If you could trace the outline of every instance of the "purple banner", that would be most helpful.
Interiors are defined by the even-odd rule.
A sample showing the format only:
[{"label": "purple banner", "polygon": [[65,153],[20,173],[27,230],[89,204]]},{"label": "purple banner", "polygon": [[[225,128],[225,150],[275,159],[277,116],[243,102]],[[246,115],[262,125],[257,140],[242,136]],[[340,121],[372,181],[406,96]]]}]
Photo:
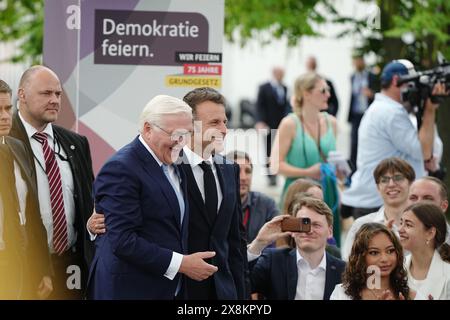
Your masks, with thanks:
[{"label": "purple banner", "polygon": [[208,20],[201,14],[195,13],[140,11],[95,10],[95,45],[94,64],[157,65],[175,66],[183,64],[176,60],[176,51],[208,52],[209,27]]}]

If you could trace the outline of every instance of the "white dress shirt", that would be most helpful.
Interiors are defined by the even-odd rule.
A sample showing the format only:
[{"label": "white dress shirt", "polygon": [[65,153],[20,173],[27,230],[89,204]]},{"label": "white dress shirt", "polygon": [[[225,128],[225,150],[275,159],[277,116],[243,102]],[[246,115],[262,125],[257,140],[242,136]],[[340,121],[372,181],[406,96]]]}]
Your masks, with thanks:
[{"label": "white dress shirt", "polygon": [[[173,280],[178,272],[182,262],[183,255],[174,251],[173,250],[172,258],[170,263],[164,275],[167,279]],[[169,174],[174,184],[178,189],[179,192],[181,192],[180,182],[178,177],[173,166],[168,166],[169,170]],[[162,171],[161,165],[162,167],[163,162],[157,157],[153,151],[144,140],[140,134],[139,140],[148,151],[158,164]]]},{"label": "white dress shirt", "polygon": [[298,250],[296,251],[298,275],[296,291],[295,300],[323,300],[324,292],[325,288],[326,272],[326,255],[324,251],[323,255],[322,260],[316,268],[312,269],[311,268],[307,260],[303,258]]},{"label": "white dress shirt", "polygon": [[218,174],[211,155],[208,159],[204,159],[192,151],[189,147],[186,146],[182,149],[187,158],[191,167],[197,185],[204,201],[205,201],[205,196],[203,172],[202,168],[198,165],[204,161],[209,162],[211,165],[212,171],[214,175],[216,184],[218,200],[218,204],[217,211],[218,213],[223,198],[223,194],[220,187],[220,183],[218,178]]},{"label": "white dress shirt", "polygon": [[14,168],[15,182],[17,193],[19,205],[19,220],[21,225],[25,225],[26,223],[26,201],[28,190],[27,185],[25,181],[22,176],[20,167],[16,161],[14,161]]},{"label": "white dress shirt", "polygon": [[[345,242],[341,250],[342,260],[347,261],[349,256],[351,252],[352,246],[355,239],[355,236],[361,227],[363,225],[367,223],[377,223],[386,224],[386,218],[384,209],[384,205],[377,211],[358,218],[354,221],[352,225],[347,234]],[[393,230],[399,237],[398,228],[394,223]]]},{"label": "white dress shirt", "polygon": [[[48,245],[51,253],[55,252],[53,246],[53,220],[48,179],[45,169],[45,159],[43,153],[42,144],[32,137],[37,131],[33,126],[26,122],[19,112],[19,116],[24,126],[33,152],[36,169],[39,204],[41,217],[47,233]],[[67,225],[68,239],[68,247],[70,248],[75,245],[77,237],[77,233],[74,226],[75,220],[74,186],[73,175],[68,161],[61,160],[59,156],[55,155],[60,171],[61,178],[65,212]],[[68,158],[64,150],[55,139],[52,125],[48,124],[42,132],[47,134],[49,147],[54,151],[55,150],[65,158]]]}]

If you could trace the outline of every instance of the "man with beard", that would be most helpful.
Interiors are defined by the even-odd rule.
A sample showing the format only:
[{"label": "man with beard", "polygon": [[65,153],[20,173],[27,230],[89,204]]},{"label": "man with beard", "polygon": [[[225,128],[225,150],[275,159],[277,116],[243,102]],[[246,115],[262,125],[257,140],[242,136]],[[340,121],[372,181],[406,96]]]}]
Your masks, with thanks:
[{"label": "man with beard", "polygon": [[246,236],[247,244],[254,240],[261,227],[267,222],[280,213],[274,200],[268,196],[260,192],[255,191],[251,191],[253,168],[253,164],[249,155],[245,152],[236,150],[227,154],[227,159],[234,161],[239,165],[240,171],[240,195],[242,207],[242,219],[246,232]]}]

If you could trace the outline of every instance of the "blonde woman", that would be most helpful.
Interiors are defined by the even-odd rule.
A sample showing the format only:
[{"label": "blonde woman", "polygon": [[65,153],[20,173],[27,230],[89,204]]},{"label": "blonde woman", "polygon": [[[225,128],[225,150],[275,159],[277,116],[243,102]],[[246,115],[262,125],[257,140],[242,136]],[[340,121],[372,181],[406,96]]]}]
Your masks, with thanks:
[{"label": "blonde woman", "polygon": [[[326,162],[329,151],[336,150],[336,138],[337,129],[336,118],[322,111],[326,110],[328,106],[327,102],[330,96],[329,88],[325,80],[315,73],[308,73],[301,76],[295,81],[294,94],[291,101],[294,111],[281,121],[272,149],[271,158],[271,168],[274,173],[278,173],[286,177],[285,183],[282,194],[282,204],[286,190],[293,181],[300,177],[308,177],[317,180],[321,179],[321,163]],[[332,209],[336,208],[337,198],[335,194],[331,194],[327,187],[324,191],[325,201]],[[339,243],[339,230],[335,227],[340,224],[335,224],[334,229],[336,237]],[[336,220],[339,221],[336,210],[332,210]],[[331,182],[331,188],[336,185]]]}]

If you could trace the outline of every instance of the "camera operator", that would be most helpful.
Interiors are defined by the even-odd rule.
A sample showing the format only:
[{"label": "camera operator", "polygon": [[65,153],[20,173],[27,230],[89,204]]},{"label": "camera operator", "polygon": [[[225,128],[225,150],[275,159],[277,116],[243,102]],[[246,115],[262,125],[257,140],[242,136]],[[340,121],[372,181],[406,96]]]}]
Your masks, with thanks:
[{"label": "camera operator", "polygon": [[[377,211],[383,202],[377,191],[376,184],[373,177],[373,171],[381,160],[391,157],[398,157],[407,161],[414,169],[417,179],[425,175],[425,163],[430,161],[433,156],[433,141],[435,129],[435,115],[438,104],[432,103],[431,99],[427,98],[424,105],[420,129],[416,129],[409,118],[407,104],[402,101],[401,92],[408,87],[407,83],[399,84],[400,76],[411,76],[416,74],[413,64],[407,60],[394,60],[385,66],[381,75],[381,92],[375,95],[375,99],[363,117],[359,131],[359,139],[357,162],[357,170],[353,176],[349,189],[345,190],[342,197],[342,207],[341,214],[345,217],[353,216],[355,218]],[[446,95],[445,85],[439,82],[433,88],[431,95]]]}]

